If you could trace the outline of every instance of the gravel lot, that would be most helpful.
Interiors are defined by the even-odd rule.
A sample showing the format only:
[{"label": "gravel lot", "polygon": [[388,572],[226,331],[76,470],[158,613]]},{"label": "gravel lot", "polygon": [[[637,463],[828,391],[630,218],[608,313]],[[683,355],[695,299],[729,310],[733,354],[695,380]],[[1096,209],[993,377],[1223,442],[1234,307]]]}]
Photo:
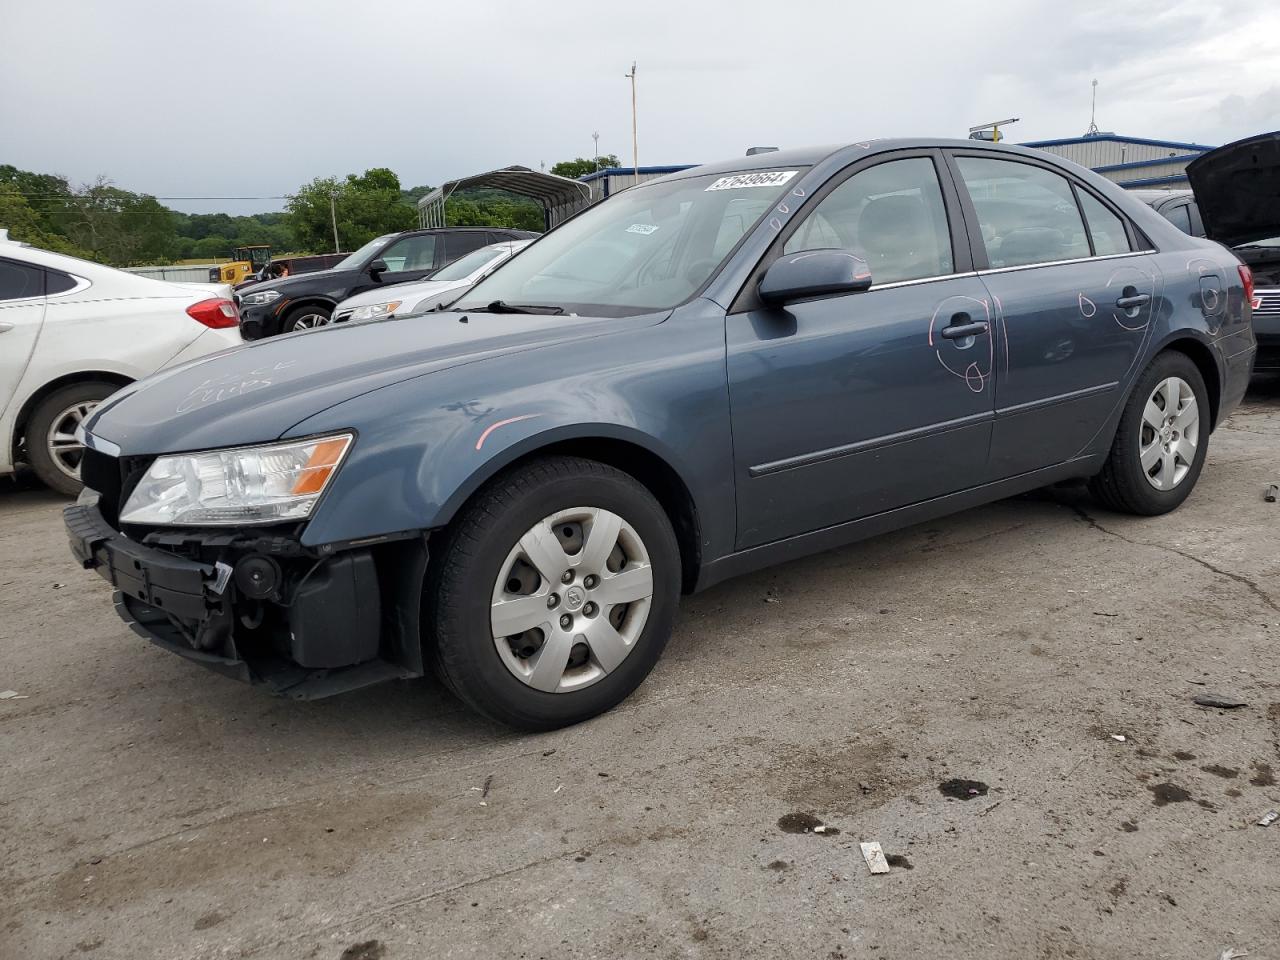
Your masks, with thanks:
[{"label": "gravel lot", "polygon": [[[102,580],[75,567],[64,540],[58,499],[29,485],[0,483],[0,685],[26,697],[0,701],[0,957],[187,958],[692,957],[1215,958],[1232,946],[1258,960],[1280,956],[1280,828],[1253,825],[1280,801],[1280,504],[1263,503],[1263,483],[1280,481],[1280,382],[1267,381],[1212,439],[1207,467],[1190,501],[1171,516],[1143,521],[1099,511],[1076,489],[1014,499],[723,585],[688,601],[666,657],[635,697],[606,717],[553,735],[523,736],[476,719],[431,681],[399,683],[312,704],[275,700],[150,647],[117,621]],[[878,839],[895,864],[887,875],[869,876],[858,841]],[[1249,704],[1234,711],[1203,709],[1190,701],[1207,690],[1236,694]],[[809,814],[840,832],[795,833],[796,814]]]}]

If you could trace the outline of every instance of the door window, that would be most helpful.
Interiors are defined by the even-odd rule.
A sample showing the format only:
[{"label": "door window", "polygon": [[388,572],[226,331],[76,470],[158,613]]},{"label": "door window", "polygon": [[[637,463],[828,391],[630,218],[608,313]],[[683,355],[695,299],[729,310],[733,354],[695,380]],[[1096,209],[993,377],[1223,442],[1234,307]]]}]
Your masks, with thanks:
[{"label": "door window", "polygon": [[389,273],[432,270],[434,263],[436,236],[431,234],[406,237],[392,244],[380,255],[387,264]]},{"label": "door window", "polygon": [[42,296],[44,292],[43,271],[32,267],[10,261],[0,260],[0,301],[22,299]]},{"label": "door window", "polygon": [[444,235],[444,262],[451,262],[486,245],[490,234],[478,231]]},{"label": "door window", "polygon": [[1122,220],[1088,192],[1078,189],[1077,194],[1087,222],[1093,245],[1095,255],[1104,256],[1129,252],[1131,248],[1125,226]]},{"label": "door window", "polygon": [[1001,268],[1090,257],[1091,253],[1085,226],[1070,183],[1065,177],[1030,164],[1000,159],[959,157],[956,162],[974,205],[991,268]]},{"label": "door window", "polygon": [[826,196],[798,227],[784,246],[784,254],[830,248],[849,250],[868,262],[875,285],[952,274],[954,261],[944,203],[933,161],[927,158],[910,158],[883,163],[855,174]]},{"label": "door window", "polygon": [[1160,208],[1158,212],[1184,233],[1191,234],[1192,229],[1188,205],[1184,204],[1167,205]]}]

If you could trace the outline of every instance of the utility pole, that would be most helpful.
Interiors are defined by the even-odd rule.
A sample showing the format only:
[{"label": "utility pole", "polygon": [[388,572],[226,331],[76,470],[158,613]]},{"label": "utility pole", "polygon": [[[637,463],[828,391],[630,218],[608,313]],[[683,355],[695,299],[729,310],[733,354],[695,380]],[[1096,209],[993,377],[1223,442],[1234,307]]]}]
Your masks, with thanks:
[{"label": "utility pole", "polygon": [[600,134],[597,130],[591,134],[594,142],[594,169],[597,173],[599,170],[599,163],[598,142]]},{"label": "utility pole", "polygon": [[336,217],[336,207],[335,202],[336,196],[336,192],[331,191],[330,195],[331,217],[335,248],[334,253],[341,253]]},{"label": "utility pole", "polygon": [[631,79],[633,133],[633,174],[638,185],[638,145],[637,122],[636,89],[636,62],[633,61],[630,72],[623,77]]}]

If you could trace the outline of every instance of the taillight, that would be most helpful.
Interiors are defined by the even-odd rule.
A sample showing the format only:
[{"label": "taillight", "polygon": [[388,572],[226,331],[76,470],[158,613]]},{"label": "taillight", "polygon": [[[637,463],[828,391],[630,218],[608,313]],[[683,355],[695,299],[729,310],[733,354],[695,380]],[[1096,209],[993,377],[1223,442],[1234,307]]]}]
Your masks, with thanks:
[{"label": "taillight", "polygon": [[223,298],[213,298],[200,301],[188,307],[186,311],[191,317],[207,327],[217,329],[234,327],[238,325],[238,315],[235,305],[231,300]]},{"label": "taillight", "polygon": [[1241,263],[1238,268],[1244,291],[1244,300],[1249,303],[1254,310],[1260,309],[1262,298],[1255,296],[1255,287],[1254,278],[1250,267]]}]

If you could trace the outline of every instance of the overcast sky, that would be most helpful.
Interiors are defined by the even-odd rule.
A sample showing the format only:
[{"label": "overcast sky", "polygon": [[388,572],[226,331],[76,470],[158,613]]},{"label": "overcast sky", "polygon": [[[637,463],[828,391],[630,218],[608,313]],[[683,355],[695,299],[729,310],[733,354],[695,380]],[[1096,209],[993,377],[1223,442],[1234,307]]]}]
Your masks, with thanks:
[{"label": "overcast sky", "polygon": [[[570,5],[537,0],[379,3],[267,0],[246,4],[157,0],[0,0],[5,40],[0,62],[0,163],[64,175],[77,185],[103,175],[124,188],[165,197],[279,197],[315,177],[389,166],[408,187],[517,163],[533,167],[592,152],[592,130],[599,130],[601,152],[631,157],[629,63],[638,61],[640,164],[704,162],[741,154],[751,144],[791,146],[899,135],[962,136],[974,124],[1017,115],[1010,139],[1026,140],[1081,135],[1089,123],[1090,79],[1099,79],[1098,126],[1128,135],[1216,144],[1280,126],[1280,3],[1275,0],[1110,0],[1100,3],[1047,0],[901,0],[873,3],[844,0],[653,0]],[[177,209],[242,213],[281,208],[278,200],[166,202]]]}]

